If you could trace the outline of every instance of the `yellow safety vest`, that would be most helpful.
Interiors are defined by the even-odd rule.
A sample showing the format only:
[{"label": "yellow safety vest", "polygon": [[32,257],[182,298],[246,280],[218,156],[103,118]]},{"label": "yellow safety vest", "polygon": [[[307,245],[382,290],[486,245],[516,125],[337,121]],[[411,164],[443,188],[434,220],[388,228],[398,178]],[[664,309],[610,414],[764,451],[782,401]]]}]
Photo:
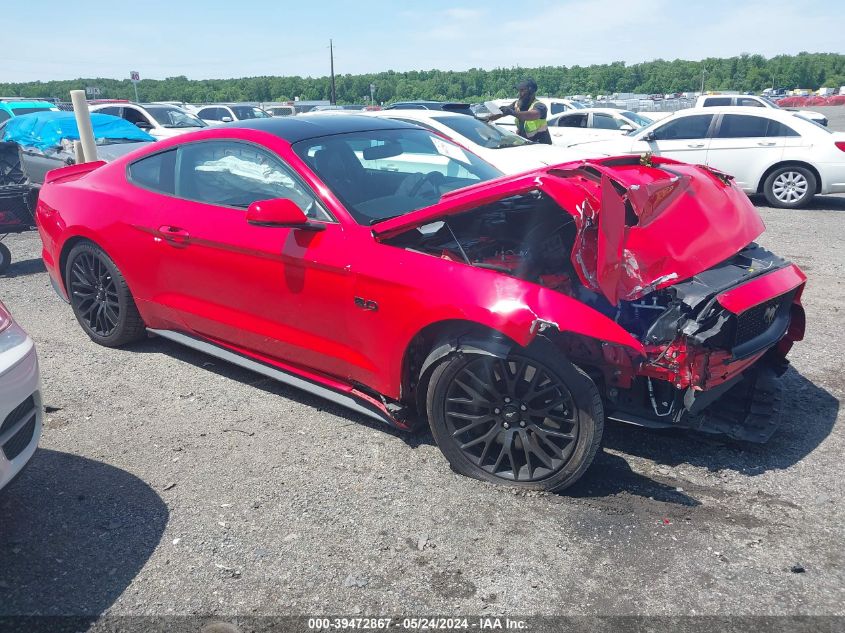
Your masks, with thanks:
[{"label": "yellow safety vest", "polygon": [[[521,130],[525,133],[526,137],[530,139],[538,133],[548,129],[546,118],[541,118],[539,119],[520,121],[522,120],[517,119],[517,129]],[[519,100],[516,100],[514,108],[516,112],[521,112]],[[532,110],[537,103],[540,103],[535,100],[531,104],[525,111]]]}]

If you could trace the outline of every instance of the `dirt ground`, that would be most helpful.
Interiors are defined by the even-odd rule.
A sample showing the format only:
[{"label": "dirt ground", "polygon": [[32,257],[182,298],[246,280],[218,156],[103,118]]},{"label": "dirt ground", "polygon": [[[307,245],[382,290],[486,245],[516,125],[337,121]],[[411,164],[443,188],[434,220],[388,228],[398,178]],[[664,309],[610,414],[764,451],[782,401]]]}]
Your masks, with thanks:
[{"label": "dirt ground", "polygon": [[610,423],[601,452],[583,480],[562,495],[521,493],[458,476],[451,471],[429,435],[404,436],[332,404],[161,339],[151,339],[128,350],[96,347],[79,328],[69,307],[54,295],[39,257],[40,243],[36,232],[6,238],[16,260],[0,282],[0,297],[37,342],[48,414],[40,451],[20,478],[0,495],[0,615],[42,614],[115,615],[205,614],[223,617],[290,614],[409,615],[443,614],[536,615],[845,615],[845,541],[842,470],[845,436],[840,405],[845,394],[845,254],[845,196],[824,196],[806,210],[788,211],[759,207],[768,228],[759,242],[800,265],[810,278],[804,296],[808,327],[806,339],[794,347],[784,385],[785,423],[768,444],[752,448],[682,432],[658,432]]}]

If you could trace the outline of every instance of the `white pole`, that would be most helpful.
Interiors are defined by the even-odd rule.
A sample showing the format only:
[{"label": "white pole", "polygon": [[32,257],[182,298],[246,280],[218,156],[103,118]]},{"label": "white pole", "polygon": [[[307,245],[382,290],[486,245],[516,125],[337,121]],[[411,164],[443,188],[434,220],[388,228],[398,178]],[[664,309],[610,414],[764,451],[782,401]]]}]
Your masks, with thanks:
[{"label": "white pole", "polygon": [[73,143],[73,147],[75,159],[76,164],[80,164],[86,162],[85,160],[81,142],[76,139]]},{"label": "white pole", "polygon": [[93,162],[98,160],[97,151],[87,102],[85,98],[85,90],[71,90],[70,94],[79,131],[85,162]]}]

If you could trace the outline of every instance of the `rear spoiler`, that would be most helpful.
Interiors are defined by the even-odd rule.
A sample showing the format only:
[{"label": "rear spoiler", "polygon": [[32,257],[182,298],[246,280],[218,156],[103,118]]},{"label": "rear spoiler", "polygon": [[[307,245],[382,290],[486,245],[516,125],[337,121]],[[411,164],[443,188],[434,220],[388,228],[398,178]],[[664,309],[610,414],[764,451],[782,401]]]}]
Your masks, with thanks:
[{"label": "rear spoiler", "polygon": [[45,185],[49,183],[56,182],[74,177],[79,177],[96,169],[106,164],[106,161],[94,161],[60,168],[48,171],[44,180]]}]

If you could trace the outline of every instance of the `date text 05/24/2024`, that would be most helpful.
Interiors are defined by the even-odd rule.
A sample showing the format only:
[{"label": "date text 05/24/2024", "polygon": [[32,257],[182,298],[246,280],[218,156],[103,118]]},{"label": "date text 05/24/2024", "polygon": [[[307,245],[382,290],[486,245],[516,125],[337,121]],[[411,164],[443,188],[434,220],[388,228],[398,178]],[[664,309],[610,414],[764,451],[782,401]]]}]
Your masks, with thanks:
[{"label": "date text 05/24/2024", "polygon": [[393,629],[429,631],[440,630],[526,630],[528,626],[526,621],[517,619],[494,617],[431,617],[382,618],[374,617],[317,617],[308,619],[308,630],[313,631],[348,630],[388,630]]}]

